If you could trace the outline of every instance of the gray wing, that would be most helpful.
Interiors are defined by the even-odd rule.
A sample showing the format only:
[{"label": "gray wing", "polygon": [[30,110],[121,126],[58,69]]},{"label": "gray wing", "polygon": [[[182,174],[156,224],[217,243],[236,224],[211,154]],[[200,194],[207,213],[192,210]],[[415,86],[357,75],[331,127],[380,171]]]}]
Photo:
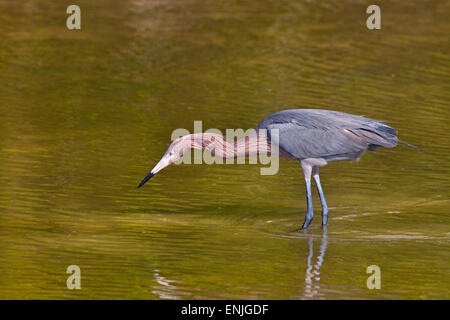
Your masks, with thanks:
[{"label": "gray wing", "polygon": [[314,158],[322,158],[331,161],[342,157],[351,159],[355,158],[363,151],[367,149],[367,144],[360,139],[355,138],[353,139],[342,129],[311,129],[299,128],[294,124],[274,124],[268,126],[269,132],[269,136],[273,135],[273,129],[278,130],[279,136],[279,147],[297,159]]},{"label": "gray wing", "polygon": [[305,109],[296,109],[283,111],[273,114],[266,118],[258,125],[257,129],[268,129],[268,135],[273,128],[279,131],[279,146],[293,157],[297,159],[314,158],[322,158],[328,161],[357,158],[366,149],[373,150],[380,146],[394,147],[397,141],[395,136],[396,131],[380,122],[363,117],[327,110]]}]

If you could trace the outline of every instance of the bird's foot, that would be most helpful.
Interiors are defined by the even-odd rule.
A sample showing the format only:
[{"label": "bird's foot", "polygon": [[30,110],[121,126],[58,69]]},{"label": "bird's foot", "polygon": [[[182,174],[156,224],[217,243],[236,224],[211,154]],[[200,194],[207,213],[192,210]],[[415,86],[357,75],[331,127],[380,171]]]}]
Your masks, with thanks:
[{"label": "bird's foot", "polygon": [[328,208],[326,208],[322,210],[322,226],[326,226],[327,225],[328,217]]},{"label": "bird's foot", "polygon": [[309,225],[311,222],[312,221],[307,222],[306,220],[303,224],[301,229],[303,230],[307,229]]},{"label": "bird's foot", "polygon": [[312,221],[313,219],[313,213],[312,211],[308,211],[306,215],[305,220],[302,226],[302,230],[303,229],[309,228],[308,227]]}]

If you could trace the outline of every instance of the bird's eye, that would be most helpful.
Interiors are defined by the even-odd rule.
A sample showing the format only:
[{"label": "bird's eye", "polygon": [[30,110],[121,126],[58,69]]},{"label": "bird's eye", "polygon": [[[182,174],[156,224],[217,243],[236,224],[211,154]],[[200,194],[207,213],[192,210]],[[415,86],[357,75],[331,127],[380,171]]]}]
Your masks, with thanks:
[{"label": "bird's eye", "polygon": [[174,154],[175,153],[171,152],[170,151],[169,156],[173,156]]}]

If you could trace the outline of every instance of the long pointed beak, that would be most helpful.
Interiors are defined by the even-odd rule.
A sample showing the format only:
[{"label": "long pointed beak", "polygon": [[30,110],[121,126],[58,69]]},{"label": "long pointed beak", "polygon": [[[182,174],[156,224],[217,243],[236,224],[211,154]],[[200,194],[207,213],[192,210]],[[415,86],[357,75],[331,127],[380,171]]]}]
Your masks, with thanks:
[{"label": "long pointed beak", "polygon": [[150,177],[151,179],[154,175],[151,171],[140,183],[137,188],[139,188],[143,186],[149,179],[150,181]]},{"label": "long pointed beak", "polygon": [[169,165],[170,165],[171,161],[170,163],[169,159],[163,157],[158,163],[150,172],[140,183],[137,188],[139,188],[141,187],[156,174],[163,169]]},{"label": "long pointed beak", "polygon": [[144,185],[149,179],[150,181],[150,178],[154,176],[154,174],[150,172],[144,179],[143,178],[140,184],[139,182],[138,189]]}]

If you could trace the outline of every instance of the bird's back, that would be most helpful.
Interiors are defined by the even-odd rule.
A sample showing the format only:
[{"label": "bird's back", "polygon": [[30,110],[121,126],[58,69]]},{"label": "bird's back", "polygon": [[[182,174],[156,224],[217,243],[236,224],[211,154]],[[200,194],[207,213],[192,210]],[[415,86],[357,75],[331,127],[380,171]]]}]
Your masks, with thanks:
[{"label": "bird's back", "polygon": [[333,161],[358,158],[366,149],[375,150],[379,147],[393,147],[397,145],[397,131],[381,122],[360,116],[330,110],[310,109],[290,109],[271,114],[260,122],[256,129],[268,129],[270,134],[270,130],[277,129],[279,134],[279,146],[292,157],[299,160],[307,158],[322,158],[328,161]]}]

